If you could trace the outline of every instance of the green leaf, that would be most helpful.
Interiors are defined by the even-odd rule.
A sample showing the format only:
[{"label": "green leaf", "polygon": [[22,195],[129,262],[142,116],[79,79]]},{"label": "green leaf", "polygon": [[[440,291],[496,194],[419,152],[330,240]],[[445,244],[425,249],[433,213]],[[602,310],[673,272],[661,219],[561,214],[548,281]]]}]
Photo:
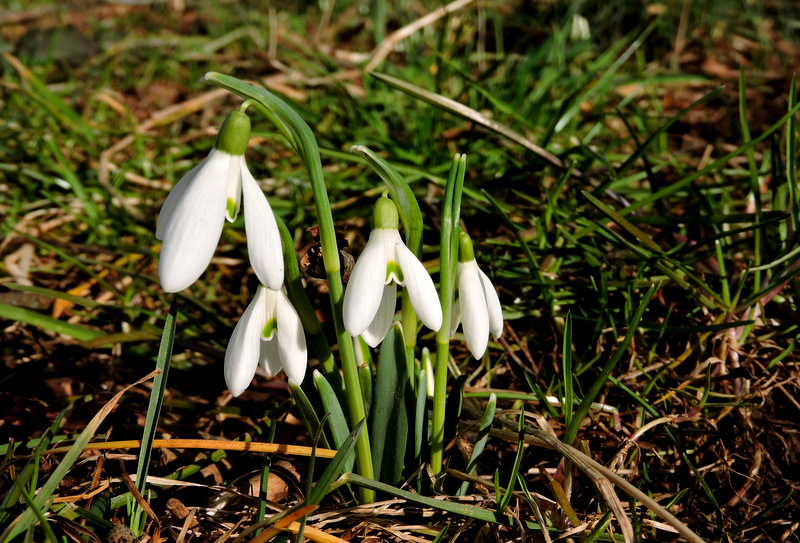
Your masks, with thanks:
[{"label": "green leaf", "polygon": [[420,460],[423,444],[427,442],[427,395],[428,387],[426,370],[422,369],[419,377],[415,410],[414,457],[416,460]]},{"label": "green leaf", "polygon": [[[301,386],[292,380],[289,380],[289,386],[291,391],[292,397],[309,434],[313,436],[317,434],[321,425],[313,405],[304,391]],[[326,448],[331,448],[324,434],[322,433],[320,445]],[[307,379],[303,381],[307,382]]]},{"label": "green leaf", "polygon": [[407,247],[416,255],[420,256],[421,243],[422,239],[423,221],[418,202],[411,188],[399,172],[392,167],[387,161],[362,144],[351,147],[350,152],[359,155],[364,158],[368,165],[381,177],[388,187],[393,200],[397,204],[400,217],[404,227]]},{"label": "green leaf", "polygon": [[352,432],[343,443],[309,494],[306,500],[308,504],[316,505],[320,503],[324,496],[334,489],[333,482],[336,477],[344,465],[353,455],[353,451],[358,437],[364,425],[365,420],[361,420],[356,426]]},{"label": "green leaf", "polygon": [[[319,371],[315,370],[313,374],[313,378],[314,384],[320,396],[324,408],[329,415],[329,426],[335,447],[340,450],[348,438],[350,433],[344,413],[337,397],[333,389],[326,379]],[[345,465],[346,471],[352,471],[355,461],[355,455],[351,455],[346,460]]]},{"label": "green leaf", "polygon": [[369,428],[372,444],[373,465],[377,479],[390,484],[397,484],[401,479],[404,460],[408,437],[408,411],[410,406],[414,404],[413,394],[408,375],[403,336],[398,323],[394,323],[381,345],[377,368],[377,376],[370,413]]}]

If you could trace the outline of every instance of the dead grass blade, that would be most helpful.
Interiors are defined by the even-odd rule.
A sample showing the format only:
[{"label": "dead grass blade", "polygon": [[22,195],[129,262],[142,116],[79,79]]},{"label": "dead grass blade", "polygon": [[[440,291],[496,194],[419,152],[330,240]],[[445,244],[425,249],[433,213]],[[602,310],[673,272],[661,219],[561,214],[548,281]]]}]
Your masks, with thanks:
[{"label": "dead grass blade", "polygon": [[[312,447],[271,443],[247,442],[220,440],[186,439],[155,439],[153,443],[153,448],[166,448],[212,450],[221,450],[266,453],[279,453],[297,456],[312,456]],[[88,450],[99,450],[137,448],[141,448],[141,440],[125,440],[124,441],[104,442],[87,444],[84,448]],[[316,456],[326,458],[332,458],[337,454],[336,450],[316,448]],[[60,453],[68,451],[72,447],[56,447],[47,451],[47,453]]]},{"label": "dead grass blade", "polygon": [[431,24],[448,14],[456,11],[466,6],[475,0],[456,0],[436,10],[399,29],[388,36],[376,47],[371,59],[365,68],[365,72],[370,72],[376,68],[395,48],[398,44],[422,28]]},{"label": "dead grass blade", "polygon": [[124,463],[120,460],[120,465],[122,480],[135,500],[144,512],[149,516],[153,523],[153,533],[150,537],[154,543],[159,543],[160,539],[161,525],[158,517],[139,491],[136,485],[124,469]]}]

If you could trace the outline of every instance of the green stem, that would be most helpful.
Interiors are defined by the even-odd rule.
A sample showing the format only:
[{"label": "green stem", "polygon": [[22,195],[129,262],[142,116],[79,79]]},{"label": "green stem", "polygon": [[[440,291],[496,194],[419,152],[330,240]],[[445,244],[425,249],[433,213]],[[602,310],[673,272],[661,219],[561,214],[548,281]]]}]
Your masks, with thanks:
[{"label": "green stem", "polygon": [[289,297],[300,318],[304,330],[320,362],[320,368],[341,402],[345,401],[345,389],[328,341],[325,335],[318,317],[307,295],[301,277],[293,240],[289,231],[284,222],[276,215],[276,220],[280,232],[284,263],[284,284]]},{"label": "green stem", "polygon": [[417,330],[418,318],[411,304],[407,289],[403,289],[401,300],[401,323],[408,370],[408,374],[412,384],[412,388],[416,391],[419,385],[415,379],[417,372],[415,369],[415,352],[417,336]]},{"label": "green stem", "polygon": [[452,306],[455,287],[455,274],[458,250],[458,229],[460,209],[460,203],[466,165],[466,155],[455,154],[445,190],[445,196],[442,214],[440,252],[440,287],[439,292],[443,313],[443,322],[436,339],[437,348],[434,365],[434,386],[431,453],[431,468],[434,475],[441,473],[443,465],[444,431],[449,351]]},{"label": "green stem", "polygon": [[[343,372],[352,427],[356,426],[366,416],[361,391],[352,339],[344,328],[342,313],[343,293],[337,241],[318,148],[313,132],[298,114],[284,102],[264,89],[242,81],[236,78],[210,71],[203,77],[204,81],[226,89],[246,99],[251,99],[267,116],[288,140],[303,161],[309,174],[315,201],[323,260],[326,272],[334,322]],[[365,426],[358,438],[356,446],[357,471],[365,477],[374,478],[368,431]],[[374,501],[375,492],[361,487],[360,494],[362,503]]]}]

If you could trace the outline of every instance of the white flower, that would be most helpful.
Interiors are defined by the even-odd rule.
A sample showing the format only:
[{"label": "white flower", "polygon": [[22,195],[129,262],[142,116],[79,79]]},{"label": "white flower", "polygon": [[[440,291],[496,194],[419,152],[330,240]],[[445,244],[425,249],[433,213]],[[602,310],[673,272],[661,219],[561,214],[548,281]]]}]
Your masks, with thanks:
[{"label": "white flower", "polygon": [[501,305],[497,294],[487,275],[480,270],[474,257],[471,241],[466,233],[461,232],[459,261],[456,268],[457,284],[459,299],[453,306],[453,315],[451,329],[451,334],[456,331],[460,319],[468,348],[476,359],[481,359],[487,347],[489,332],[497,338],[501,336],[503,329],[503,318]]},{"label": "white flower", "polygon": [[260,285],[254,298],[245,311],[236,326],[229,342],[224,361],[224,373],[226,385],[234,396],[238,396],[250,385],[259,364],[272,376],[284,369],[288,377],[299,383],[303,381],[307,365],[307,346],[300,318],[283,289],[276,291]]},{"label": "white flower", "polygon": [[157,239],[163,240],[159,266],[159,274],[162,287],[166,292],[177,292],[188,287],[202,275],[214,255],[226,217],[229,222],[235,221],[243,198],[248,249],[251,264],[261,283],[276,291],[283,284],[283,262],[279,232],[275,218],[266,198],[246,165],[244,153],[249,137],[249,118],[243,112],[235,111],[225,120],[216,144],[204,162],[192,169],[175,185],[162,206],[156,232]]},{"label": "white flower", "polygon": [[586,40],[591,37],[591,33],[589,23],[587,19],[579,14],[575,14],[572,19],[570,31],[570,37],[573,41]]},{"label": "white flower", "polygon": [[375,347],[384,339],[390,327],[395,312],[397,285],[403,286],[407,289],[411,303],[421,322],[434,331],[438,331],[442,324],[442,312],[437,292],[432,279],[422,264],[404,244],[397,229],[398,221],[396,208],[389,198],[380,198],[375,207],[375,226],[363,251],[352,271],[344,297],[343,316],[346,330],[353,337],[361,335],[370,346]]}]

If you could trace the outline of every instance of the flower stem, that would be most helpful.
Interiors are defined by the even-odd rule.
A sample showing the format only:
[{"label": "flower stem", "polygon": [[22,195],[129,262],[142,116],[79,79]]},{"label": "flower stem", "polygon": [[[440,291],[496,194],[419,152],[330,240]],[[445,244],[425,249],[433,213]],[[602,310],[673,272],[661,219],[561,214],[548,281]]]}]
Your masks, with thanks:
[{"label": "flower stem", "polygon": [[308,297],[302,282],[293,240],[285,224],[279,216],[275,217],[279,229],[284,260],[284,284],[288,295],[301,320],[304,332],[309,336],[310,343],[320,362],[320,368],[342,404],[346,398],[344,386],[328,341],[325,335],[318,317]]},{"label": "flower stem", "polygon": [[[338,246],[317,143],[312,131],[302,118],[284,102],[266,90],[233,77],[209,71],[202,80],[226,89],[246,99],[250,99],[276,126],[287,139],[303,161],[309,174],[315,201],[323,259],[326,272],[334,322],[345,383],[346,393],[352,428],[366,417],[352,340],[345,330],[342,317],[343,295]],[[374,478],[370,443],[366,425],[358,437],[356,448],[357,472],[365,477]],[[359,488],[362,503],[374,501],[375,495],[371,489]]]},{"label": "flower stem", "polygon": [[436,338],[437,347],[434,365],[434,385],[431,454],[431,468],[434,475],[441,473],[443,464],[445,409],[447,390],[447,365],[450,354],[449,349],[452,307],[454,294],[456,265],[457,263],[460,204],[466,167],[466,155],[455,154],[445,190],[445,195],[442,212],[440,252],[440,300],[443,312],[443,322]]}]

